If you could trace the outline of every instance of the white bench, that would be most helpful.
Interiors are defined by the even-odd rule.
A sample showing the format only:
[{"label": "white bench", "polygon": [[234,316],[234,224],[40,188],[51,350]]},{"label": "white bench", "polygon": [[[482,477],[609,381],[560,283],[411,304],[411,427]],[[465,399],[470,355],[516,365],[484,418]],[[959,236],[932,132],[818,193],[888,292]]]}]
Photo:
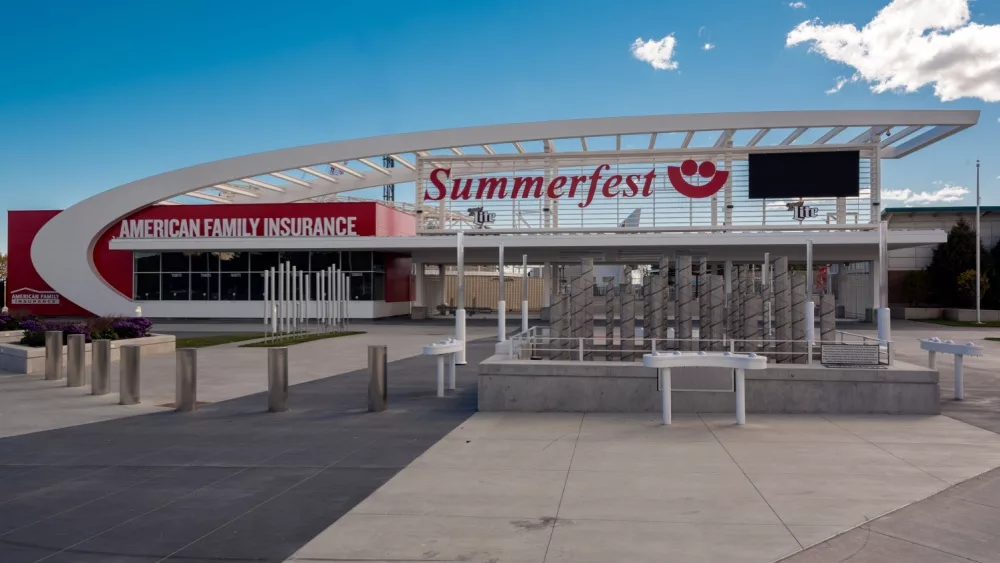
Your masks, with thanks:
[{"label": "white bench", "polygon": [[660,381],[663,425],[671,425],[671,368],[685,367],[727,368],[736,370],[735,392],[736,396],[736,424],[741,425],[745,424],[745,369],[767,369],[767,358],[752,353],[748,354],[695,352],[675,352],[657,352],[643,356],[643,363],[645,367],[657,369],[658,382]]},{"label": "white bench", "polygon": [[453,339],[445,339],[423,347],[423,355],[432,356],[437,356],[437,397],[444,397],[445,387],[445,363],[447,359],[448,373],[448,390],[456,390],[455,371],[455,367],[458,353],[464,349],[464,342]]},{"label": "white bench", "polygon": [[983,356],[983,348],[973,343],[958,344],[951,340],[941,341],[938,337],[920,340],[921,349],[928,351],[928,367],[936,370],[936,353],[954,354],[954,370],[955,386],[954,399],[959,400],[964,400],[963,356]]}]

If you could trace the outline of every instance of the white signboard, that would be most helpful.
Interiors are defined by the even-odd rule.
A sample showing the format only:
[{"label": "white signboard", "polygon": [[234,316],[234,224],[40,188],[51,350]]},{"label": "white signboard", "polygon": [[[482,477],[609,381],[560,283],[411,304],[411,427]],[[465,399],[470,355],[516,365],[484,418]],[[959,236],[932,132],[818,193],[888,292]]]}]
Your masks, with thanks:
[{"label": "white signboard", "polygon": [[10,305],[58,305],[60,302],[60,297],[58,293],[53,291],[41,291],[28,288],[23,288],[12,291],[10,295]]},{"label": "white signboard", "polygon": [[301,217],[295,218],[283,217],[281,218],[228,218],[182,219],[127,219],[121,221],[118,236],[124,239],[147,238],[206,238],[213,237],[236,238],[259,237],[319,237],[356,236],[356,217]]}]

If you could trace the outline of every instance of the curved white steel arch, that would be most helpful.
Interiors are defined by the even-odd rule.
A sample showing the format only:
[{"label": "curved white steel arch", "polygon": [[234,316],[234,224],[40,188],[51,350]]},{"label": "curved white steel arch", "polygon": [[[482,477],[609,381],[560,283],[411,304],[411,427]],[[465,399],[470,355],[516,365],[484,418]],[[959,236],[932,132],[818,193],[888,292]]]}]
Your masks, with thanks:
[{"label": "curved white steel arch", "polygon": [[[93,264],[93,247],[101,234],[111,225],[138,210],[173,197],[220,184],[327,163],[343,162],[389,154],[403,154],[438,149],[543,140],[645,134],[651,135],[673,132],[760,130],[814,128],[905,126],[933,127],[917,137],[883,149],[883,158],[896,158],[977,123],[979,111],[929,110],[909,110],[889,111],[865,110],[861,111],[799,111],[645,116],[570,120],[484,126],[401,134],[334,142],[278,150],[206,163],[152,176],[105,191],[73,205],[48,222],[36,235],[30,254],[36,270],[53,290],[95,314],[121,314],[130,312],[132,302],[105,283]],[[390,169],[391,174],[375,173],[341,178],[335,183],[318,178],[309,182],[312,187],[264,194],[247,203],[266,203],[302,200],[336,192],[414,180],[414,172],[405,167]]]}]

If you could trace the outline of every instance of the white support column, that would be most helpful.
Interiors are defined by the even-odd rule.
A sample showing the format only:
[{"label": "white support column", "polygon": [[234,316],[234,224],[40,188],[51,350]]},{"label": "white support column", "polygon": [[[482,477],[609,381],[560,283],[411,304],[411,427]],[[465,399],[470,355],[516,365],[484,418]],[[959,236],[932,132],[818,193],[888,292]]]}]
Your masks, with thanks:
[{"label": "white support column", "polygon": [[504,269],[505,265],[504,256],[504,247],[501,242],[498,246],[499,283],[497,310],[498,316],[498,342],[505,342],[506,322],[505,285],[505,274]]},{"label": "white support column", "polygon": [[447,388],[450,390],[456,390],[456,352],[451,354],[447,354]]},{"label": "white support column", "polygon": [[269,272],[263,272],[264,308],[263,316],[264,326],[264,331],[266,337],[268,330],[270,322],[269,315],[270,317],[269,283]]},{"label": "white support column", "polygon": [[543,295],[542,308],[548,308],[551,306],[551,281],[553,274],[551,262],[545,262],[542,269],[543,291]]},{"label": "white support column", "polygon": [[445,381],[445,355],[441,354],[436,356],[437,368],[437,397],[444,397]]},{"label": "white support column", "polygon": [[277,300],[278,324],[278,329],[281,333],[285,332],[286,326],[284,321],[285,305],[284,299],[285,293],[286,282],[284,263],[279,263],[278,268]]},{"label": "white support column", "polygon": [[963,361],[963,354],[954,354],[954,383],[955,391],[954,396],[955,400],[964,400],[964,384]]},{"label": "white support column", "polygon": [[283,321],[285,325],[285,332],[288,333],[292,331],[292,283],[291,266],[290,262],[285,262],[285,280],[284,313]]},{"label": "white support column", "polygon": [[324,331],[325,331],[328,324],[328,309],[326,299],[327,295],[326,290],[326,270],[323,270],[317,273],[317,294],[319,323]]},{"label": "white support column", "polygon": [[725,206],[724,217],[725,225],[730,228],[733,224],[733,179],[734,175],[732,172],[732,154],[731,150],[733,146],[732,140],[726,142],[726,148],[729,149],[725,154],[724,163],[725,169],[729,174],[724,187],[724,198]]},{"label": "white support column", "polygon": [[342,298],[341,302],[342,304],[341,325],[343,329],[346,329],[350,318],[349,306],[350,298],[350,280],[348,274],[341,274],[341,280]]},{"label": "white support column", "polygon": [[414,306],[424,306],[425,298],[425,265],[421,262],[417,262],[415,265],[415,287]]},{"label": "white support column", "polygon": [[331,266],[329,283],[330,299],[332,314],[331,324],[336,328],[339,328],[341,311],[340,302],[340,283],[341,273],[337,266]]},{"label": "white support column", "polygon": [[463,232],[458,232],[456,237],[457,263],[457,299],[455,315],[456,319],[456,334],[455,338],[463,343],[461,349],[456,358],[456,363],[460,365],[466,365],[466,352],[465,348],[466,332],[466,325],[464,296],[464,261]]},{"label": "white support column", "polygon": [[885,344],[888,351],[889,364],[893,364],[893,355],[890,343],[891,339],[890,312],[888,305],[888,262],[887,249],[888,223],[880,220],[878,229],[879,235],[879,266],[873,274],[877,281],[876,290],[876,298],[879,304],[877,311],[877,334],[880,341]]},{"label": "white support column", "polygon": [[435,309],[440,305],[449,305],[446,301],[446,269],[444,264],[438,264],[439,282],[436,293],[435,301],[434,305]]},{"label": "white support column", "polygon": [[658,368],[661,383],[661,403],[662,421],[663,425],[670,425],[672,421],[672,414],[671,395],[672,391],[671,372],[671,368]]},{"label": "white support column", "polygon": [[299,295],[300,287],[299,282],[300,280],[297,266],[292,266],[291,273],[291,325],[292,332],[297,332],[299,328]]},{"label": "white support column", "polygon": [[310,282],[312,275],[311,273],[306,273],[304,277],[305,301],[305,312],[304,317],[307,328],[314,317],[311,315],[312,291]]},{"label": "white support column", "polygon": [[267,273],[270,279],[270,309],[271,331],[272,336],[278,332],[278,322],[277,297],[278,293],[277,286],[276,269],[272,266]]},{"label": "white support column", "polygon": [[[815,306],[813,300],[814,281],[813,280],[813,242],[811,238],[806,241],[806,271],[805,304],[806,342],[810,345],[814,343]],[[812,360],[811,354],[808,359],[810,364]]]},{"label": "white support column", "polygon": [[528,281],[528,275],[527,254],[522,255],[522,292],[521,315],[521,333],[527,333],[529,324],[528,319],[528,290],[529,286]]},{"label": "white support column", "polygon": [[736,425],[745,425],[746,416],[745,413],[745,369],[737,369],[736,372],[735,390],[736,400]]}]

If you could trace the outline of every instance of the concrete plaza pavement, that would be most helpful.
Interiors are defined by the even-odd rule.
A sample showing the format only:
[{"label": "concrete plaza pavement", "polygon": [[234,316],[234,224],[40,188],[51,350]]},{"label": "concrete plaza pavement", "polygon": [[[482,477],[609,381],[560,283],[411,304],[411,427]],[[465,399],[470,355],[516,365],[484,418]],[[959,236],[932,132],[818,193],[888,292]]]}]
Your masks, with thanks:
[{"label": "concrete plaza pavement", "polygon": [[[103,396],[90,396],[90,386],[67,388],[65,379],[45,382],[41,374],[0,376],[0,437],[10,436],[162,411],[175,400],[175,354],[145,355],[141,360],[140,405],[118,406],[119,362],[113,362],[111,370],[111,393]],[[386,344],[389,360],[394,361],[420,354],[422,346],[443,338],[454,336],[454,331],[446,325],[425,327],[411,324],[359,325],[351,329],[367,331],[363,334],[321,340],[295,345],[289,348],[289,381],[291,385],[359,370],[367,366],[367,347],[371,344]],[[198,349],[198,401],[213,403],[262,392],[267,389],[265,348],[240,348],[238,343]],[[474,339],[495,333],[495,327],[469,326],[468,337]],[[231,331],[232,327],[216,325],[214,330]]]}]

